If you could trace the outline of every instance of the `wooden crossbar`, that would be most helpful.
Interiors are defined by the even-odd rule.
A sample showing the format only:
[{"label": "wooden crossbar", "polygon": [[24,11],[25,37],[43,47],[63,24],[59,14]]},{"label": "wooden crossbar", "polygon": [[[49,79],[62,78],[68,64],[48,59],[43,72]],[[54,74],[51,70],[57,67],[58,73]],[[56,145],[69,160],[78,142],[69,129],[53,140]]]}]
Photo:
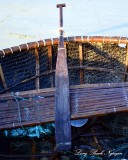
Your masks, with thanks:
[{"label": "wooden crossbar", "polygon": [[[29,126],[33,125],[49,123],[50,122],[54,122],[54,118],[55,114],[54,110],[55,100],[55,90],[54,88],[51,88],[47,89],[43,89],[39,90],[27,91],[16,93],[10,93],[4,94],[0,96],[0,129],[7,129],[12,128],[21,127],[20,121],[19,119],[21,118],[22,125],[23,126]],[[128,102],[127,98],[128,94],[128,83],[126,82],[124,83],[113,83],[97,84],[93,84],[79,85],[70,87],[70,93],[71,115],[71,119],[78,119],[90,117],[95,116],[100,116],[113,113],[122,112],[128,112]],[[18,104],[20,108],[20,113],[21,117],[20,117],[19,118],[18,108]]]}]

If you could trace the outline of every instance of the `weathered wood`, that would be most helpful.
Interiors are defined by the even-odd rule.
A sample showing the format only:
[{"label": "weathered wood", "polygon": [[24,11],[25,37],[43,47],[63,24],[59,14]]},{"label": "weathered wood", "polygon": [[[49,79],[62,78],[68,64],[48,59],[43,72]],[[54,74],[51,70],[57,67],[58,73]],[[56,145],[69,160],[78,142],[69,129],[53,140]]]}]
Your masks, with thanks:
[{"label": "weathered wood", "polygon": [[[126,46],[127,49],[126,56],[125,68],[125,72],[128,73],[128,43]],[[127,80],[128,75],[124,75],[124,82],[128,81]]]},{"label": "weathered wood", "polygon": [[[48,58],[49,66],[49,70],[52,71],[52,46],[50,44],[48,47]],[[53,75],[50,75],[51,87],[53,87]]]},{"label": "weathered wood", "polygon": [[[124,82],[126,83],[119,83],[93,84],[73,86],[72,86],[70,90],[70,96],[71,114],[71,118],[74,119],[86,118],[94,116],[98,116],[125,111],[126,112],[128,112],[128,106],[126,98],[128,95],[128,82]],[[27,91],[16,93],[13,94],[16,96],[19,103],[21,115],[22,125],[24,126],[28,126],[47,123],[52,122],[54,122],[55,118],[55,113],[54,109],[55,105],[55,89],[43,89],[39,90],[31,91]],[[18,105],[15,99],[12,94],[7,93],[0,96],[0,129],[6,129],[10,128],[21,127],[21,125],[19,119],[18,109]],[[6,100],[11,100],[12,98],[12,101],[8,101]],[[24,100],[21,98],[25,98]]]},{"label": "weathered wood", "polygon": [[[84,43],[89,42],[99,42],[119,44],[119,43],[122,44],[127,44],[128,42],[128,38],[126,37],[109,37],[105,36],[107,37],[101,36],[93,36],[87,37],[89,36],[75,36],[75,40],[74,37],[74,36],[72,37],[68,37],[69,40],[76,42],[80,42]],[[12,49],[13,51],[13,53],[23,51],[28,49],[28,47],[29,46],[29,49],[34,49],[40,47],[43,47],[44,46],[44,42],[45,41],[45,45],[49,45],[57,44],[59,43],[59,39],[57,38],[53,38],[53,44],[52,44],[51,39],[45,39],[43,42],[43,40],[41,40],[37,42],[33,42],[27,43],[28,45],[28,46],[26,44],[21,44],[20,46],[16,46],[9,48],[4,49],[3,51],[1,49],[0,52],[0,57],[3,57],[4,55],[5,53],[5,55],[12,54]],[[67,37],[66,38],[65,36],[64,41],[67,42]],[[4,51],[4,53],[2,52]],[[39,43],[39,46],[38,45]]]},{"label": "weathered wood", "polygon": [[[80,63],[80,67],[84,66],[83,65],[83,55],[82,48],[82,44],[79,44],[79,55]],[[83,84],[84,82],[84,73],[83,69],[80,68],[80,84]]]},{"label": "weathered wood", "polygon": [[0,65],[0,76],[5,90],[7,90],[8,87],[7,86],[4,75],[3,70],[1,64]]},{"label": "weathered wood", "polygon": [[41,74],[40,73],[40,69],[39,58],[38,49],[36,47],[35,51],[35,55],[36,65],[36,76],[37,76],[35,81],[36,89],[38,90],[40,87],[39,75],[38,77],[37,75]]},{"label": "weathered wood", "polygon": [[[128,82],[123,82],[121,83],[106,83],[90,84],[86,84],[78,85],[70,86],[70,95],[73,91],[74,93],[76,88],[77,90],[81,89],[85,90],[89,89],[93,89],[98,88],[98,89],[105,88],[110,88],[108,89],[115,88],[128,87]],[[20,97],[27,97],[29,96],[30,98],[34,96],[38,96],[42,95],[44,97],[54,97],[55,93],[55,88],[44,88],[46,89],[32,90],[19,92],[17,93],[16,91],[15,95],[18,95]],[[11,93],[7,93],[5,94],[0,94],[0,100],[5,100],[12,99],[12,97]]]},{"label": "weathered wood", "polygon": [[56,6],[60,8],[60,35],[59,39],[58,52],[56,65],[55,80],[55,120],[55,129],[56,145],[56,149],[59,150],[66,150],[71,148],[71,130],[70,113],[70,106],[69,87],[69,79],[67,63],[67,59],[66,50],[64,46],[63,29],[62,30],[63,24],[63,18],[62,7],[66,6],[64,4],[60,4]]}]

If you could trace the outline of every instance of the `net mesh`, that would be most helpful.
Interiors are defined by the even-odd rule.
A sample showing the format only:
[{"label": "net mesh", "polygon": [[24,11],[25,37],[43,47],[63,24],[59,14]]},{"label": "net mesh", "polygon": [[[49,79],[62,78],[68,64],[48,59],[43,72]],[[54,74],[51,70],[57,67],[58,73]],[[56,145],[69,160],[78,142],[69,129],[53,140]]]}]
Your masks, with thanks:
[{"label": "net mesh", "polygon": [[[121,47],[116,44],[102,43],[82,43],[82,48],[83,60],[80,59],[80,43],[74,42],[70,42],[66,44],[67,54],[67,60],[69,71],[69,77],[70,85],[79,85],[81,82],[81,78],[83,79],[83,83],[103,83],[122,82],[126,80],[126,75],[119,72],[126,72],[126,65],[127,47]],[[35,53],[35,49],[27,51],[18,52],[10,55],[5,56],[5,57],[0,59],[0,62],[4,76],[5,82],[7,86],[9,92],[14,91],[12,92],[17,92],[31,90],[36,90],[36,81],[39,80],[39,89],[54,87],[55,85],[55,73],[57,53],[58,49],[58,45],[53,45],[51,49],[52,49],[52,54],[51,61],[48,53],[49,51],[48,46],[37,48],[38,54],[39,64],[37,64],[36,54]],[[125,115],[120,114],[116,114],[110,117],[106,117],[106,123],[111,130],[115,133],[123,135],[128,136],[128,117],[126,112]],[[81,60],[84,67],[100,68],[111,69],[117,71],[112,73],[107,71],[102,71],[98,70],[74,68],[75,66],[79,67],[81,64]],[[1,94],[6,92],[2,76],[0,76],[0,92]],[[34,77],[37,73],[37,68],[39,68],[39,76]],[[0,106],[4,102],[0,101]],[[53,72],[45,74],[52,70]],[[39,105],[36,106],[40,107]],[[83,72],[83,74],[80,73]]]},{"label": "net mesh", "polygon": [[[67,59],[68,65],[69,67],[78,66],[80,65],[79,54],[79,43],[77,43],[69,42],[67,46]],[[79,77],[80,73],[80,70],[78,69],[70,69],[69,72],[69,76],[70,74],[69,79],[70,85],[76,85],[80,84],[80,75]]]},{"label": "net mesh", "polygon": [[[34,51],[30,51],[32,50],[28,51],[21,52],[6,56],[4,58],[0,59],[0,61],[4,75],[5,81],[8,88],[10,88],[16,84],[20,83],[21,82],[26,79],[30,78],[35,75],[35,62]],[[17,85],[18,86],[12,88],[11,91],[18,91],[31,90],[35,89],[34,80],[32,80],[23,84]],[[2,86],[1,88],[3,88]]]},{"label": "net mesh", "polygon": [[110,128],[113,133],[120,135],[127,136],[128,138],[128,114],[126,113],[118,113],[120,114],[111,115],[103,118],[103,119],[105,123],[108,127],[109,128]]},{"label": "net mesh", "polygon": [[[84,65],[94,67],[98,67],[102,68],[111,69],[124,72],[125,71],[126,53],[126,49],[124,48],[120,48],[118,45],[114,44],[107,44],[95,43],[91,44],[89,43],[85,43],[87,44],[83,44],[84,64]],[[85,75],[84,79],[85,83],[105,83],[120,82],[124,81],[124,75],[120,74],[113,74],[109,72],[99,71],[85,71]]]},{"label": "net mesh", "polygon": [[[49,66],[48,55],[48,48],[46,47],[42,47],[44,48],[41,48],[38,50],[39,54],[39,59],[40,73],[41,73],[45,72],[49,70]],[[41,77],[40,78],[40,88],[50,88],[51,87],[50,80],[50,75],[46,75]]]},{"label": "net mesh", "polygon": [[[0,62],[4,76],[6,85],[10,90],[8,91],[21,91],[32,90],[36,89],[36,79],[40,80],[39,81],[39,89],[53,87],[55,86],[55,72],[48,74],[44,74],[51,70],[55,70],[56,64],[57,52],[58,46],[53,44],[52,49],[52,58],[51,62],[49,61],[48,48],[47,46],[38,49],[39,65],[39,79],[38,77],[30,79],[36,75],[36,70],[37,66],[36,61],[35,49],[27,51],[24,51],[5,56],[5,57],[0,59]],[[121,47],[116,44],[102,43],[82,43],[82,52],[83,56],[82,63],[84,67],[95,67],[99,68],[112,69],[118,72],[125,72],[126,70],[125,63],[126,65],[126,47]],[[123,82],[125,75],[120,73],[113,73],[104,71],[96,70],[83,69],[78,68],[80,66],[80,56],[79,43],[75,42],[70,42],[66,44],[67,54],[67,61],[69,69],[69,77],[70,85],[76,85],[80,84],[80,75],[81,70],[84,72],[83,77],[81,77],[83,79],[83,83],[104,83],[119,82]],[[0,93],[3,93],[4,89],[3,81],[1,77],[0,82]],[[27,82],[22,83],[25,79]]]},{"label": "net mesh", "polygon": [[[58,45],[53,45],[52,50],[52,69],[55,70],[56,66],[56,62],[58,49]],[[55,87],[55,73],[54,71],[51,75],[53,79],[53,87]]]},{"label": "net mesh", "polygon": [[[127,47],[122,47],[117,44],[103,43],[83,43],[81,44],[77,42],[69,42],[66,44],[67,56],[67,60],[69,71],[69,77],[70,85],[77,85],[81,84],[81,78],[83,79],[83,83],[103,83],[122,82],[128,79],[124,73],[126,70],[127,72],[126,65]],[[37,57],[36,59],[35,49],[27,51],[24,51],[5,56],[5,57],[0,59],[0,62],[4,76],[4,80],[0,72],[0,93],[5,93],[6,91],[11,92],[11,91],[16,92],[31,90],[36,89],[37,85],[37,81],[38,79],[40,89],[54,87],[55,85],[55,73],[57,53],[58,49],[58,45],[53,45],[51,48],[51,53],[53,54],[49,58],[49,51],[48,46],[41,47],[37,49],[38,53],[38,58],[39,60],[37,64]],[[121,133],[124,135],[128,135],[128,128],[124,126],[126,126],[127,118],[127,114],[123,118],[125,119],[119,118],[120,116],[119,114],[117,118],[109,119],[107,123],[111,122],[111,129],[117,133]],[[111,69],[117,72],[111,72],[103,70],[98,70],[93,68],[103,68],[108,70]],[[80,45],[82,45],[82,58],[81,60],[80,53]],[[80,69],[81,61],[85,69]],[[39,68],[39,75],[37,75],[37,68]],[[7,91],[4,84],[6,84],[8,89]],[[86,69],[90,67],[93,69]],[[51,62],[50,60],[51,57]]]}]

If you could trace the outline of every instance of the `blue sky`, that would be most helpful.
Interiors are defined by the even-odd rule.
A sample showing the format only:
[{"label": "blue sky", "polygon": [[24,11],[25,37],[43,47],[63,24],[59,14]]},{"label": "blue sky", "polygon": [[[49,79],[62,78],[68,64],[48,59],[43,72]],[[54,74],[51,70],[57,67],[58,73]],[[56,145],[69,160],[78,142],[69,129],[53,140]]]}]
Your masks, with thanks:
[{"label": "blue sky", "polygon": [[93,35],[112,36],[128,36],[128,0],[52,0],[48,1],[44,0],[3,0],[5,1],[0,0],[0,49],[2,49],[25,43],[47,38],[53,38],[58,36],[59,17],[59,13],[56,7],[56,3],[66,3],[67,7],[64,10],[64,22],[65,36],[70,36],[85,35],[89,36]]}]

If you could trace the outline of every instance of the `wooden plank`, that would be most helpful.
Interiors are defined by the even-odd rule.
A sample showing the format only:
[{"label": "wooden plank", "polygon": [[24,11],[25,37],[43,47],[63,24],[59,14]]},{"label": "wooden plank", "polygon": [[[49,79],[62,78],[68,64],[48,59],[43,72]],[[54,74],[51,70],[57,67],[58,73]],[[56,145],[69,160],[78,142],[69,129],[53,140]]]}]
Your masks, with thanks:
[{"label": "wooden plank", "polygon": [[[81,89],[85,90],[86,88],[86,90],[89,89],[100,88],[98,89],[103,88],[117,88],[128,87],[128,82],[124,82],[120,83],[107,83],[91,84],[86,84],[78,85],[70,86],[70,95],[76,88],[76,90]],[[50,97],[55,95],[55,88],[44,88],[46,89],[32,90],[19,92],[17,93],[16,91],[15,95],[17,95],[21,97],[28,97],[26,96],[32,97],[33,95],[38,96],[40,95],[48,97],[48,96]],[[12,100],[12,95],[9,93],[5,93],[7,94],[0,94],[0,100],[6,100],[11,98]]]},{"label": "wooden plank", "polygon": [[[111,83],[103,84],[99,84],[101,85],[95,84],[89,85],[74,86],[70,90],[71,119],[75,119],[86,118],[94,116],[102,116],[108,114],[120,112],[124,112],[122,111],[128,112],[128,103],[126,98],[128,95],[128,82],[124,83],[117,83],[109,84]],[[52,122],[54,122],[55,118],[55,114],[54,110],[55,104],[55,98],[53,90],[49,90],[49,93],[45,92],[40,92],[35,91],[31,92],[26,92],[26,94],[20,93],[18,95],[17,99],[19,102],[20,109],[21,115],[22,125],[25,126],[37,125]],[[4,94],[4,96],[0,101],[0,129],[5,129],[12,128],[21,127],[21,125],[19,121],[18,106],[17,102],[14,97],[10,94],[6,93],[8,94]],[[10,101],[5,101],[10,98],[14,100]],[[22,100],[23,96],[23,94],[26,99],[27,100]],[[15,96],[18,93],[14,93]]]},{"label": "wooden plank", "polygon": [[[53,71],[52,70],[52,46],[50,44],[48,47],[48,58],[49,66],[49,70]],[[51,87],[53,87],[53,75],[52,74],[50,75]]]},{"label": "wooden plank", "polygon": [[[128,74],[128,44],[126,44],[126,50],[127,48],[126,57],[125,68],[125,72],[127,72]],[[128,81],[127,80],[128,75],[125,74],[124,77],[124,82]]]},{"label": "wooden plank", "polygon": [[[80,63],[80,67],[84,66],[83,65],[83,55],[82,48],[82,44],[79,44],[79,55]],[[80,69],[80,84],[83,84],[84,82],[84,70],[82,69]]]},{"label": "wooden plank", "polygon": [[[40,70],[39,57],[38,49],[36,47],[35,51],[35,55],[36,63],[36,76],[40,74]],[[40,86],[39,76],[38,78],[37,76],[35,80],[36,90],[39,90]]]},{"label": "wooden plank", "polygon": [[7,89],[7,85],[5,79],[3,71],[1,64],[0,65],[0,75],[5,91]]}]

